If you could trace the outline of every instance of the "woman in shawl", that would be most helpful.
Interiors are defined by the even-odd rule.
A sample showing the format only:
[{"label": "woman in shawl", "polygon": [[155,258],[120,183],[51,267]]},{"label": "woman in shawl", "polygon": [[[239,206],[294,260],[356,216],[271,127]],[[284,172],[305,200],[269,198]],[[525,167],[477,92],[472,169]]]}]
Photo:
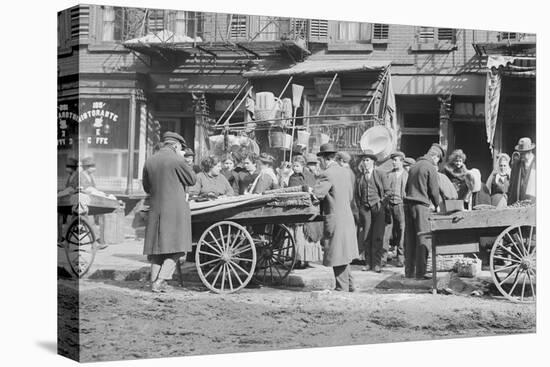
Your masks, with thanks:
[{"label": "woman in shawl", "polygon": [[486,183],[488,189],[491,196],[491,205],[498,207],[506,206],[506,194],[508,190],[510,182],[510,177],[511,169],[509,164],[510,162],[510,158],[506,153],[502,153],[497,156],[497,165],[494,171],[490,175]]},{"label": "woman in shawl", "polygon": [[447,164],[443,167],[443,172],[451,181],[455,187],[458,195],[458,199],[465,200],[468,193],[468,187],[466,186],[465,177],[467,171],[467,168],[465,164],[466,160],[466,156],[461,149],[456,149],[450,154]]},{"label": "woman in shawl", "polygon": [[[314,262],[321,261],[323,256],[320,242],[323,230],[321,222],[313,222],[302,225],[294,225],[294,232],[296,251],[296,260],[295,269],[304,269],[308,267],[310,262]],[[299,186],[305,186],[309,189],[315,186],[316,182],[315,176],[306,168],[306,161],[303,156],[299,155],[294,157],[292,167],[293,173],[289,179],[288,187]]]}]

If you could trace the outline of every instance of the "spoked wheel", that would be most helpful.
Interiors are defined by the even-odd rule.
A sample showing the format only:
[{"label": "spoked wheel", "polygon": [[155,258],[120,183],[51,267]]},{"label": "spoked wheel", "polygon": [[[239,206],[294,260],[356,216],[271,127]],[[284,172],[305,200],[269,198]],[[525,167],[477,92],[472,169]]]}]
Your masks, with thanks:
[{"label": "spoked wheel", "polygon": [[504,230],[497,238],[492,248],[490,256],[490,269],[493,280],[500,293],[508,299],[515,302],[531,303],[536,301],[536,230],[535,226],[527,225],[522,226],[511,226]]},{"label": "spoked wheel", "polygon": [[65,253],[72,272],[79,278],[83,277],[89,270],[94,260],[97,249],[96,244],[96,238],[92,227],[85,218],[80,217],[76,217],[69,226],[67,230],[65,246]]},{"label": "spoked wheel", "polygon": [[216,293],[231,293],[239,290],[247,285],[252,278],[256,262],[256,252],[252,238],[248,231],[242,226],[236,223],[229,221],[221,221],[211,226],[204,231],[197,244],[195,256],[196,264],[199,276],[204,285],[212,291]]},{"label": "spoked wheel", "polygon": [[255,226],[252,233],[258,257],[254,277],[254,281],[260,284],[269,284],[274,285],[281,284],[287,277],[291,271],[295,263],[296,257],[295,243],[293,235],[287,226],[278,224],[268,224],[270,225]]}]

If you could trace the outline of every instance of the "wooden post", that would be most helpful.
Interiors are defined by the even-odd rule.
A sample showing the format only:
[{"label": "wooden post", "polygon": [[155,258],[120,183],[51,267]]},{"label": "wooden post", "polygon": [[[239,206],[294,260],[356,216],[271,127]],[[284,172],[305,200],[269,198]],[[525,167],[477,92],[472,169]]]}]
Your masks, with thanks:
[{"label": "wooden post", "polygon": [[448,150],[449,144],[449,123],[451,111],[451,100],[452,96],[449,94],[442,96],[438,97],[440,105],[439,112],[439,138],[441,146],[446,150]]},{"label": "wooden post", "polygon": [[325,94],[319,109],[316,115],[317,116],[319,116],[322,109],[328,96],[335,81],[338,75],[338,73],[335,73],[335,74]]},{"label": "wooden post", "polygon": [[436,259],[437,235],[433,232],[431,242],[432,240],[432,293],[433,295],[437,294],[437,263]]},{"label": "wooden post", "polygon": [[129,117],[128,140],[128,147],[129,145],[128,154],[127,180],[126,195],[133,195],[133,181],[134,165],[135,133],[136,115],[135,117],[136,109],[136,98],[135,91],[132,91],[130,96],[129,111]]}]

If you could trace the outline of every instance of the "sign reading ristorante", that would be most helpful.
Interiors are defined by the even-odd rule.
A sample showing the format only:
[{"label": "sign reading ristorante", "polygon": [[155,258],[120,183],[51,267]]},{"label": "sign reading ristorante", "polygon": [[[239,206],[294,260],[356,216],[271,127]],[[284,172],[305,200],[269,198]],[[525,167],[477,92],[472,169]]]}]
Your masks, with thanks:
[{"label": "sign reading ristorante", "polygon": [[58,107],[58,148],[71,148],[76,139],[81,144],[85,144],[89,147],[104,148],[119,148],[123,149],[127,147],[128,111],[128,100],[112,100],[80,99],[77,110],[76,103],[61,103]]}]

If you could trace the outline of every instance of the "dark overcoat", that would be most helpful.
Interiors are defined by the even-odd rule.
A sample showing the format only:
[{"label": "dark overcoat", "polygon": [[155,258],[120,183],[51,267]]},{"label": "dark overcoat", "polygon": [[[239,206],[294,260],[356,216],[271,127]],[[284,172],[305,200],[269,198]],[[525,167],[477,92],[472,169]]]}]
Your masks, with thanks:
[{"label": "dark overcoat", "polygon": [[322,200],[321,205],[324,216],[324,238],[326,242],[325,247],[323,264],[326,266],[336,266],[347,265],[354,259],[359,258],[355,224],[352,212],[352,202],[354,198],[353,187],[353,183],[346,168],[342,167],[335,162],[331,162],[325,171],[323,171],[319,177],[319,181],[315,186],[312,193],[318,198]]},{"label": "dark overcoat", "polygon": [[[535,197],[527,194],[527,184],[529,181],[531,175],[536,169],[535,157],[526,171],[522,171],[521,165],[524,163],[519,160],[513,163],[511,168],[510,183],[508,189],[508,196],[507,200],[508,206],[518,201],[525,200],[529,199],[533,201]],[[520,177],[525,183],[524,185],[520,185]],[[522,173],[525,176],[521,177]]]},{"label": "dark overcoat", "polygon": [[196,179],[192,167],[170,147],[164,147],[145,162],[143,173],[143,187],[146,193],[150,194],[150,210],[145,234],[144,255],[150,255],[167,254],[192,251],[191,228],[191,213],[186,197],[187,188],[195,184]]}]

